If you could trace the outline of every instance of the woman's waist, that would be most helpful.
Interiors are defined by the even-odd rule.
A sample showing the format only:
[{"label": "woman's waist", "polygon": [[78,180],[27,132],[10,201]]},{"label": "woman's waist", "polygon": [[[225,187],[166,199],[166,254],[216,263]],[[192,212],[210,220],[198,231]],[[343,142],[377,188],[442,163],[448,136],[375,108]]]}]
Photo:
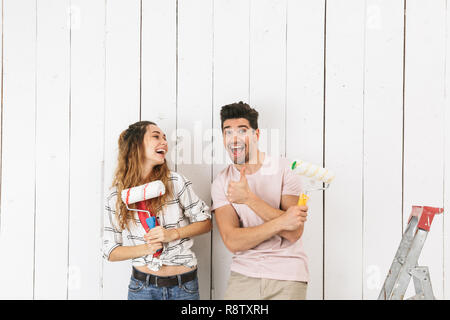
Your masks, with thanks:
[{"label": "woman's waist", "polygon": [[164,277],[177,275],[195,270],[197,266],[190,268],[192,267],[184,266],[178,266],[164,265],[157,271],[150,270],[147,266],[134,266],[134,268],[141,272],[158,276]]}]

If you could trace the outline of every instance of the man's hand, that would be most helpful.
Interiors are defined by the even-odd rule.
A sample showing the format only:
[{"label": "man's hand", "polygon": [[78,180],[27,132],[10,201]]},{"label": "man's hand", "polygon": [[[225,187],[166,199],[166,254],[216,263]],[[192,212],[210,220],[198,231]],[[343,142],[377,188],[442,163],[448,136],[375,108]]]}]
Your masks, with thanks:
[{"label": "man's hand", "polygon": [[243,167],[240,172],[240,181],[230,181],[227,192],[227,198],[231,203],[242,204],[246,204],[250,200],[253,195],[249,187],[247,179],[245,175],[245,167]]},{"label": "man's hand", "polygon": [[285,214],[282,215],[278,218],[280,223],[283,230],[292,231],[293,231],[299,228],[304,225],[304,224],[307,220],[308,207],[306,206],[292,206],[287,210]]}]

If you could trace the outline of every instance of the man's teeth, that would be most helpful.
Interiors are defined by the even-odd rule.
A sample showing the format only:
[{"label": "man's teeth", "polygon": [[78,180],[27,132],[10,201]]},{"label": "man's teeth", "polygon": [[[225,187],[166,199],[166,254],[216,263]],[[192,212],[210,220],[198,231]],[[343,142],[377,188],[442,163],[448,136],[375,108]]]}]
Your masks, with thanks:
[{"label": "man's teeth", "polygon": [[230,149],[234,151],[238,150],[242,150],[246,147],[244,146],[231,146]]}]

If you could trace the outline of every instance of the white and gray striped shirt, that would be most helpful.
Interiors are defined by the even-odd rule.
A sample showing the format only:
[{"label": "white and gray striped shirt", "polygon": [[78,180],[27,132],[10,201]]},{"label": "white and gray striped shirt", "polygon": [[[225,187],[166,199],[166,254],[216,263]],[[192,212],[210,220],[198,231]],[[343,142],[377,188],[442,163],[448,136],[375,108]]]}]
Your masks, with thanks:
[{"label": "white and gray striped shirt", "polygon": [[[171,171],[170,176],[170,181],[173,185],[173,189],[174,198],[165,203],[162,210],[158,216],[158,223],[166,229],[179,228],[186,226],[192,223],[206,220],[211,218],[210,208],[195,194],[192,188],[192,183],[181,174]],[[112,250],[119,246],[133,246],[140,245],[145,243],[144,236],[146,232],[141,224],[137,213],[134,211],[134,219],[136,223],[130,222],[129,229],[120,230],[116,212],[117,191],[113,188],[108,196],[106,200],[105,207],[103,241],[103,257],[108,260]],[[159,257],[155,258],[151,255],[136,258],[132,260],[132,266],[147,266],[150,270],[157,271],[164,265],[195,267],[198,263],[195,254],[191,249],[193,245],[193,240],[189,238],[184,238],[164,244],[162,253]]]}]

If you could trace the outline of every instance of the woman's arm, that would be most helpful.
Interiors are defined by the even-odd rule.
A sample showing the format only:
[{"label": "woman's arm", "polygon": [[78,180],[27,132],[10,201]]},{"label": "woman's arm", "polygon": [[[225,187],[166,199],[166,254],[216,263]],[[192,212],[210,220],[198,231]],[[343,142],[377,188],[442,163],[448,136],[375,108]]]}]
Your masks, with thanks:
[{"label": "woman's arm", "polygon": [[158,242],[167,243],[175,240],[194,237],[208,232],[212,229],[211,216],[209,209],[205,202],[200,199],[193,190],[191,181],[182,175],[177,173],[174,185],[176,186],[175,191],[183,216],[189,219],[190,224],[184,227],[166,229],[161,226],[153,228],[144,238],[150,243],[154,243]]},{"label": "woman's arm", "polygon": [[112,262],[123,261],[137,258],[142,257],[148,255],[152,255],[158,250],[163,248],[161,242],[156,242],[152,244],[146,244],[134,246],[119,246],[114,249],[110,254],[108,260]]},{"label": "woman's arm", "polygon": [[208,220],[193,223],[187,226],[179,228],[166,229],[161,226],[156,227],[150,230],[150,232],[145,235],[144,238],[147,242],[151,244],[161,243],[167,243],[172,241],[181,239],[186,238],[191,238],[208,232],[212,229],[212,224],[210,219],[206,219]]}]

